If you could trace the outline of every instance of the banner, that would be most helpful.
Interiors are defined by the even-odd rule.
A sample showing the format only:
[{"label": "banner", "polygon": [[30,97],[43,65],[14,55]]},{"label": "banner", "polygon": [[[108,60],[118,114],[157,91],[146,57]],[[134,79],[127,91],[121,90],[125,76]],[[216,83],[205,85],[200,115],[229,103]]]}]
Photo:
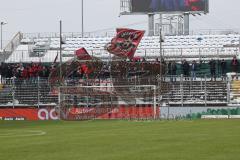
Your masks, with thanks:
[{"label": "banner", "polygon": [[58,120],[58,117],[56,113],[55,108],[49,107],[45,107],[47,108],[37,109],[33,108],[9,109],[0,109],[0,120]]},{"label": "banner", "polygon": [[160,118],[165,119],[190,119],[213,118],[240,118],[240,107],[208,107],[202,106],[204,107],[162,107],[160,108],[161,110]]},{"label": "banner", "polygon": [[[151,105],[140,105],[136,106],[122,105],[117,107],[112,106],[104,107],[74,107],[70,109],[65,117],[68,120],[76,120],[95,119],[147,119],[149,118],[150,119],[154,117],[154,107]],[[157,107],[156,110],[156,117],[159,117],[159,107]]]},{"label": "banner", "polygon": [[[98,119],[150,119],[154,117],[154,109],[153,105],[148,104],[150,105],[145,104],[147,105],[132,105],[134,106],[126,105],[117,106],[95,107],[76,107],[68,108],[66,112],[67,113],[67,117],[61,119],[71,120],[75,120]],[[47,107],[43,108],[39,108],[41,109],[33,108],[29,108],[9,109],[3,108],[5,109],[0,109],[0,120],[58,120],[59,118],[55,108],[51,107]],[[159,117],[159,107],[157,107],[156,110],[156,117]]]},{"label": "banner", "polygon": [[117,28],[117,35],[111,41],[111,43],[107,44],[105,48],[108,52],[113,54],[119,57],[123,57],[124,58],[129,57],[127,58],[132,59],[139,44],[145,32],[145,31],[140,30],[136,30],[123,28],[119,28],[118,30]]}]

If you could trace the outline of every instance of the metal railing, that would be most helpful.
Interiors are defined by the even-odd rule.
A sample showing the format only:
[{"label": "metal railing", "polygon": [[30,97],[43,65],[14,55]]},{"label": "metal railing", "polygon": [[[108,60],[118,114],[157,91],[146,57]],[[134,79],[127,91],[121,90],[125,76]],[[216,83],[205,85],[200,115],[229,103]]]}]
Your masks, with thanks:
[{"label": "metal railing", "polygon": [[[201,29],[197,30],[194,30],[190,31],[190,35],[227,35],[236,34],[240,34],[240,29]],[[95,37],[112,37],[116,34],[114,28],[110,29],[100,30],[99,31],[87,32],[84,33],[84,37],[90,37],[88,38]],[[59,33],[55,32],[46,32],[42,33],[23,33],[23,38],[59,38]],[[64,32],[63,35],[63,37],[69,38],[82,37],[82,33],[80,32]],[[121,5],[125,5],[125,3],[124,4]],[[127,8],[125,6],[123,7]],[[127,2],[126,3],[127,5]],[[146,22],[147,24],[147,21]]]},{"label": "metal railing", "polygon": [[[64,38],[73,38],[80,37],[78,38],[83,37],[90,38],[97,37],[113,37],[115,35],[114,31],[94,31],[92,32],[84,32],[84,36],[82,36],[82,33],[80,32],[63,32],[62,35]],[[45,32],[43,33],[23,33],[23,37],[26,38],[34,39],[37,38],[60,38],[59,33],[55,32]]]},{"label": "metal railing", "polygon": [[20,43],[23,37],[22,33],[18,32],[14,37],[6,46],[4,49],[4,52],[11,53],[15,50]]},{"label": "metal railing", "polygon": [[23,37],[22,33],[18,32],[6,46],[3,50],[3,54],[0,55],[0,61],[3,62],[12,54],[15,49],[16,51],[16,49],[20,44]]},{"label": "metal railing", "polygon": [[54,105],[54,107],[57,103],[58,98],[56,95],[52,95],[51,92],[50,88],[48,84],[48,80],[43,78],[35,77],[36,78],[26,79],[18,79],[14,78],[6,79],[2,79],[1,89],[0,94],[0,106],[12,106],[13,108],[18,107],[28,106],[33,107],[50,106]]},{"label": "metal railing", "polygon": [[165,94],[163,94],[162,99],[163,104],[164,104],[168,106],[201,106],[227,106],[228,102],[227,98],[230,93],[227,87],[228,79],[217,78],[213,78],[205,76],[201,77],[197,77],[195,80],[193,77],[183,77],[182,75],[179,77],[167,77],[166,79],[169,83],[169,87]]},{"label": "metal railing", "polygon": [[[207,61],[213,58],[217,59],[221,59],[223,58],[228,59],[232,59],[232,57],[239,54],[239,48],[233,47],[226,48],[222,47],[200,47],[198,48],[163,48],[162,52],[165,59],[168,60],[182,61],[183,59],[192,60]],[[37,53],[33,54],[33,52],[29,46],[28,50],[18,50],[13,52],[5,62],[9,63],[22,62],[53,62],[56,56],[56,54],[60,51],[56,50],[49,50],[49,54],[45,58],[45,56],[47,52],[43,53],[43,51],[41,54]],[[155,59],[159,57],[159,52],[160,52],[158,48],[145,48],[143,49],[138,49],[136,52],[135,56],[139,56],[146,59]],[[108,53],[106,50],[102,49],[88,49],[88,53],[92,56],[102,59],[107,59],[111,58],[112,54]],[[69,60],[69,58],[74,57],[74,52],[77,48],[76,49],[72,48],[72,50],[63,50],[62,53],[63,61]]]},{"label": "metal railing", "polygon": [[[156,77],[134,78],[129,78],[122,80],[111,78],[103,79],[99,79],[89,80],[87,84],[85,79],[65,79],[65,85],[75,86],[83,84],[86,85],[93,85],[97,86],[108,85],[116,85],[120,84],[129,85],[157,85],[157,97],[158,103],[162,106],[180,106],[184,107],[189,106],[217,106],[240,105],[240,101],[236,101],[236,99],[240,98],[240,94],[238,91],[238,84],[234,85],[237,82],[232,81],[228,78],[222,79],[221,77],[214,79],[206,76],[202,77],[197,77],[195,80],[190,77],[176,76],[168,76],[160,78]],[[18,79],[14,78],[8,79],[3,79],[0,90],[0,106],[9,106],[16,107],[29,106],[33,107],[50,106],[54,106],[58,104],[58,86],[53,87],[49,85],[48,80],[43,78],[36,77],[29,79]],[[239,87],[240,89],[240,82]]]}]

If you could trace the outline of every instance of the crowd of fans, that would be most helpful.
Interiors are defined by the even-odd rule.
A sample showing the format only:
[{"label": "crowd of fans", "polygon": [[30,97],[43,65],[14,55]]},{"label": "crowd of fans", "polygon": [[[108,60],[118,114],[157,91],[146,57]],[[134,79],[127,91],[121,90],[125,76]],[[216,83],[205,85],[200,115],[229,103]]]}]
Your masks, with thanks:
[{"label": "crowd of fans", "polygon": [[6,78],[7,79],[14,77],[20,79],[33,79],[37,77],[41,77],[46,78],[48,77],[51,71],[52,67],[47,66],[40,63],[35,63],[27,64],[23,65],[22,63],[18,63],[12,64],[2,63],[0,67],[0,70],[1,78],[4,79]]},{"label": "crowd of fans", "polygon": [[[232,72],[233,72],[237,73],[238,71],[239,62],[238,61],[235,55],[231,61],[231,62],[230,66],[229,66],[227,66],[227,63],[224,59],[216,61],[217,60],[212,59],[208,62],[210,74],[211,76],[211,80],[216,80],[217,70],[220,71],[220,76],[221,74],[222,79],[225,79],[227,70],[227,68],[230,67],[231,73]],[[193,63],[190,63],[185,60],[184,59],[181,65],[182,73],[184,77],[190,77],[193,79],[191,80],[196,80],[196,74],[197,70],[201,69],[201,63],[199,64],[198,65],[194,59],[192,62]],[[175,76],[176,75],[177,67],[175,62],[174,61],[168,63],[168,74],[171,75]],[[237,76],[236,77],[237,79]]]},{"label": "crowd of fans", "polygon": [[[50,65],[46,65],[41,63],[21,64],[23,63],[12,64],[2,63],[0,66],[0,73],[2,79],[15,77],[16,78],[25,80],[30,79],[35,79],[38,77],[44,78],[48,78],[51,72],[55,67],[56,65],[52,64]],[[125,73],[127,72],[129,76],[137,75],[143,73],[147,70],[148,72],[150,71],[154,72],[154,64],[160,64],[159,58],[153,61],[148,61],[143,58],[135,60],[125,62],[127,61],[115,63],[108,64],[110,63],[104,63],[101,70],[100,69],[100,74],[98,78],[107,78],[110,76],[110,72],[115,70],[119,71],[119,74]],[[196,75],[201,69],[202,62],[198,63],[194,60],[191,63],[184,59],[181,64],[177,63],[174,61],[165,62],[163,59],[162,63],[165,67],[163,74],[170,76],[175,77],[180,74],[181,74],[188,79],[189,77],[193,80],[196,80]],[[230,68],[232,72],[238,72],[239,63],[235,55],[231,61],[230,67],[224,59],[220,60],[216,60],[212,59],[208,62],[210,74],[212,80],[216,80],[217,70],[224,79],[226,76],[227,68]],[[73,78],[89,77],[90,71],[87,65],[80,65],[78,69],[73,72],[70,77]],[[156,67],[156,74],[159,74],[159,69],[160,68]],[[149,63],[151,65],[145,65]],[[176,78],[172,79],[176,81]]]}]

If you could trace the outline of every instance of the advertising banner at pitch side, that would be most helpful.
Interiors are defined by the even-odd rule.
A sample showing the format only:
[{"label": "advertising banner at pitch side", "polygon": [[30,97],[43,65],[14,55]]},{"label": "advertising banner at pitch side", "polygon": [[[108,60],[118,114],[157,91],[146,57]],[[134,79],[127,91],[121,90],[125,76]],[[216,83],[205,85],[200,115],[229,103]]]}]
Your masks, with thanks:
[{"label": "advertising banner at pitch side", "polygon": [[58,120],[58,117],[56,113],[55,108],[49,107],[45,108],[37,109],[33,108],[9,109],[0,109],[0,120],[35,120]]}]

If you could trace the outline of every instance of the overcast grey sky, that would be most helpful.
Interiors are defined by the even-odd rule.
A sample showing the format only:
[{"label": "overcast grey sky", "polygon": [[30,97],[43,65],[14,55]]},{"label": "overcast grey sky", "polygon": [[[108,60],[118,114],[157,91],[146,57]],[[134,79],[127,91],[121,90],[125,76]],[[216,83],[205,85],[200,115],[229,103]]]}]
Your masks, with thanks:
[{"label": "overcast grey sky", "polygon": [[[60,18],[63,22],[63,32],[81,32],[81,0],[0,0],[0,21],[6,21],[8,24],[3,27],[4,31],[3,36],[5,41],[18,31],[26,33],[39,32],[58,32],[59,22]],[[84,0],[85,31],[93,31],[108,28],[112,28],[124,26],[131,23],[146,21],[146,23],[140,25],[130,26],[131,28],[146,29],[147,24],[147,16],[124,16],[118,17],[120,10],[120,0]],[[239,8],[240,4],[240,0],[210,0],[210,13],[207,15],[191,17],[191,29],[236,29],[240,28],[240,20],[239,22],[240,13]]]}]

